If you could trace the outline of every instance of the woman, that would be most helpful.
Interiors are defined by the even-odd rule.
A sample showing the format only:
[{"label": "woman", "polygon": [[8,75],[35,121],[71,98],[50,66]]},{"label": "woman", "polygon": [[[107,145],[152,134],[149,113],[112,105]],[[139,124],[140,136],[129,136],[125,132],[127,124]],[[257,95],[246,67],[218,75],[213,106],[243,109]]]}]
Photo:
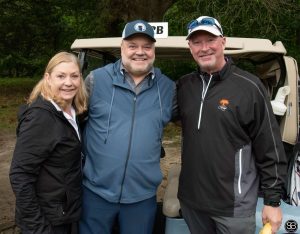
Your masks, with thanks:
[{"label": "woman", "polygon": [[76,120],[76,115],[86,111],[86,93],[80,70],[79,61],[75,55],[65,52],[60,52],[49,61],[42,80],[35,86],[29,98],[27,108],[20,115],[17,131],[17,139],[10,171],[10,181],[16,197],[16,224],[20,227],[23,234],[32,233],[70,234],[77,233],[77,223],[80,217],[81,207],[81,146],[79,130]]}]

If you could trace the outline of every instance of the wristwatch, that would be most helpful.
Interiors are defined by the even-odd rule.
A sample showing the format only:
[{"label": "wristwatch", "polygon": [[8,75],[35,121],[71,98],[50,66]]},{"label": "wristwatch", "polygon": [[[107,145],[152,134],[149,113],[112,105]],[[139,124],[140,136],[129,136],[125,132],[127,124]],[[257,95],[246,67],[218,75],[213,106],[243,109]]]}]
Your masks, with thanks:
[{"label": "wristwatch", "polygon": [[275,207],[278,207],[282,204],[280,203],[282,202],[278,201],[264,200],[264,205]]}]

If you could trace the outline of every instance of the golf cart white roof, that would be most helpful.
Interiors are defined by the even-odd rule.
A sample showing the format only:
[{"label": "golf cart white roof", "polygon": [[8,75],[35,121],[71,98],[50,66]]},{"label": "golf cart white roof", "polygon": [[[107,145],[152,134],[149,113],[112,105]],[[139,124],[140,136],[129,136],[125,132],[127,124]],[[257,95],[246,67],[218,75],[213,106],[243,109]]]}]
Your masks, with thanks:
[{"label": "golf cart white roof", "polygon": [[[280,41],[273,43],[268,39],[248,38],[226,37],[226,43],[225,54],[233,56],[231,57],[249,57],[249,54],[251,54],[250,58],[254,60],[258,59],[258,60],[270,53],[275,54],[279,54],[283,55],[286,54],[286,50],[283,45]],[[189,50],[187,41],[185,36],[170,36],[166,38],[156,38],[157,41],[155,45],[156,49],[156,57],[159,58],[182,59],[187,58],[187,59],[191,58],[190,52]],[[111,37],[109,38],[98,38],[80,39],[76,39],[72,45],[71,44],[71,49],[78,52],[83,49],[88,49],[102,52],[111,54],[118,58],[120,57],[120,46],[122,38],[120,37]]]}]

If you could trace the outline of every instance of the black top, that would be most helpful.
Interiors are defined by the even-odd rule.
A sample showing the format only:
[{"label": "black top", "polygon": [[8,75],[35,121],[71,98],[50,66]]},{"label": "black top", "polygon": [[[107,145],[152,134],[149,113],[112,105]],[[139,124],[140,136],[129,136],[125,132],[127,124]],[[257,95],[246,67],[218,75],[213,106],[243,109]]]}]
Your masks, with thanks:
[{"label": "black top", "polygon": [[[255,211],[259,184],[263,192],[265,201],[280,202],[286,171],[286,158],[278,125],[272,111],[268,95],[262,83],[258,77],[240,69],[229,60],[221,71],[213,74],[210,81],[204,81],[204,75],[198,71],[182,77],[178,82],[178,103],[183,134],[182,167],[180,178],[178,195],[179,199],[191,207],[216,215],[240,217],[252,215]],[[207,93],[203,95],[207,86]]]},{"label": "black top", "polygon": [[81,209],[81,181],[82,177],[81,168],[81,144],[75,130],[65,117],[61,111],[57,111],[51,102],[45,100],[40,97],[20,114],[19,125],[17,131],[17,140],[12,161],[10,172],[10,179],[12,187],[16,197],[16,223],[21,228],[24,233],[52,233],[51,226],[74,222],[79,220]]}]

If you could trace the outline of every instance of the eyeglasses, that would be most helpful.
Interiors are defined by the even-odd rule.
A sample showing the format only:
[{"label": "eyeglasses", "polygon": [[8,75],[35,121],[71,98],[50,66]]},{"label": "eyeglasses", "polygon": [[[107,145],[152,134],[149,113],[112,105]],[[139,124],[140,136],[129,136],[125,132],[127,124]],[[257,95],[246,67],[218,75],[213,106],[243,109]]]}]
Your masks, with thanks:
[{"label": "eyeglasses", "polygon": [[202,18],[199,22],[196,18],[196,20],[192,20],[188,25],[187,27],[189,31],[193,30],[195,27],[203,25],[212,26],[216,26],[217,28],[221,33],[223,36],[223,32],[221,27],[216,23],[215,19],[208,17],[204,18]]}]

